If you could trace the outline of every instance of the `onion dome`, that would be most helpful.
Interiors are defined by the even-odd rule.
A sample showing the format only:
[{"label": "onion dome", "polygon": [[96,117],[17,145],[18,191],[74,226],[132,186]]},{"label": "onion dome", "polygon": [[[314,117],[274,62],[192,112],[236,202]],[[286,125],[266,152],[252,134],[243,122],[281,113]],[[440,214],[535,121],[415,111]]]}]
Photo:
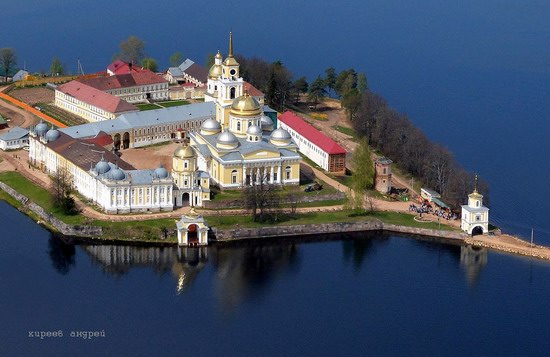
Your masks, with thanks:
[{"label": "onion dome", "polygon": [[277,128],[279,129],[274,130],[270,136],[270,142],[275,145],[280,146],[285,146],[291,143],[291,137],[289,133],[285,130],[281,128]]},{"label": "onion dome", "polygon": [[[216,64],[213,64],[209,71],[209,73],[208,75],[210,79],[216,79],[222,75],[222,67],[220,64],[214,63]],[[218,53],[216,56],[217,59],[219,55],[220,60],[221,59],[221,55],[218,51]]]},{"label": "onion dome", "polygon": [[274,124],[271,118],[268,116],[264,114],[261,117],[261,126],[262,130],[267,131],[272,131],[274,127]]},{"label": "onion dome", "polygon": [[245,95],[239,97],[234,100],[231,109],[230,114],[239,117],[244,117],[257,116],[261,114],[261,107],[258,101],[247,93],[243,94]]},{"label": "onion dome", "polygon": [[252,126],[248,127],[247,132],[248,135],[262,135],[262,129],[258,126],[254,125],[250,125]]},{"label": "onion dome", "polygon": [[126,175],[125,175],[124,171],[117,166],[115,169],[111,170],[108,176],[109,179],[117,181],[125,179]]},{"label": "onion dome", "polygon": [[239,142],[237,138],[234,134],[229,131],[224,131],[217,137],[217,141],[216,146],[220,148],[233,149],[237,147]]},{"label": "onion dome", "polygon": [[60,132],[58,130],[54,129],[51,129],[46,132],[45,137],[49,143],[50,142],[57,140],[60,136]]},{"label": "onion dome", "polygon": [[47,124],[41,121],[34,129],[35,133],[39,136],[43,136],[48,130],[48,128]]},{"label": "onion dome", "polygon": [[212,118],[209,118],[202,123],[201,128],[201,134],[206,135],[211,135],[219,133],[221,130],[221,126],[219,122]]},{"label": "onion dome", "polygon": [[174,153],[174,156],[177,157],[184,159],[187,158],[192,158],[196,156],[196,154],[194,150],[191,146],[187,145],[185,145],[177,148]]},{"label": "onion dome", "polygon": [[154,173],[156,177],[163,179],[163,178],[167,178],[169,175],[168,171],[164,168],[162,164],[160,164],[159,167],[154,170]]},{"label": "onion dome", "polygon": [[111,168],[108,162],[105,161],[103,157],[102,157],[100,161],[96,164],[95,168],[97,173],[100,174],[104,174],[110,171]]}]

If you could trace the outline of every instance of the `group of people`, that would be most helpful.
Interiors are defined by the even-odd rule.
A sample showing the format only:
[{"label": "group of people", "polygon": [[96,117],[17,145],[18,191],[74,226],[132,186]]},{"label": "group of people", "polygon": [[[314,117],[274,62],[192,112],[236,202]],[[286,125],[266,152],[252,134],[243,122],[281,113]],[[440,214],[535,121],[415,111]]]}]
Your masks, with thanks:
[{"label": "group of people", "polygon": [[426,202],[422,202],[421,206],[414,205],[416,204],[411,203],[409,207],[409,211],[414,212],[421,214],[432,214],[446,220],[454,220],[458,219],[458,215],[450,210],[440,209],[439,208],[434,210],[430,204]]}]

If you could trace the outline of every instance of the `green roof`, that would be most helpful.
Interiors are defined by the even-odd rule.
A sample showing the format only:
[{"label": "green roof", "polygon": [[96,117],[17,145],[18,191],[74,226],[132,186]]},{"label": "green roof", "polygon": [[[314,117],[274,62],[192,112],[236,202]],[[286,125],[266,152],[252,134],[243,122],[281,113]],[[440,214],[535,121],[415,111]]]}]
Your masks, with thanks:
[{"label": "green roof", "polygon": [[7,124],[7,123],[4,117],[0,114],[0,125]]},{"label": "green roof", "polygon": [[436,203],[439,207],[447,208],[451,208],[449,206],[444,203],[444,202],[437,198],[432,198],[432,202]]}]

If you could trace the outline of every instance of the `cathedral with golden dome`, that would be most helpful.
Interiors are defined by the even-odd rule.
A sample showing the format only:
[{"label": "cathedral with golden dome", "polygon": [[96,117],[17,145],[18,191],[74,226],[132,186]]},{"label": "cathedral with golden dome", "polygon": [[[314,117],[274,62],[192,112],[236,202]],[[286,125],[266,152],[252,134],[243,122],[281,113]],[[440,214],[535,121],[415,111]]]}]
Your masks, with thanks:
[{"label": "cathedral with golden dome", "polygon": [[224,60],[219,50],[210,69],[205,97],[205,102],[214,102],[216,110],[215,118],[205,119],[199,130],[188,133],[189,145],[178,148],[174,154],[172,175],[175,183],[182,193],[182,202],[189,196],[191,205],[202,206],[202,202],[209,199],[209,184],[217,185],[222,189],[235,189],[261,182],[283,185],[298,185],[301,156],[297,153],[298,147],[286,130],[274,128],[274,121],[263,112],[262,105],[255,98],[245,91],[243,78],[239,76],[239,64],[233,56],[233,41],[230,33],[228,57]]}]

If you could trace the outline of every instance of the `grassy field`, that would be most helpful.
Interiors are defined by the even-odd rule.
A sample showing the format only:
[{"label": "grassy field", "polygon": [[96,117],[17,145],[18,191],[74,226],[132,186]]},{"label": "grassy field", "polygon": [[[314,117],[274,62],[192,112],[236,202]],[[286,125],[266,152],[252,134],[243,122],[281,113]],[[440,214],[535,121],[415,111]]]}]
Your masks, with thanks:
[{"label": "grassy field", "polygon": [[58,209],[53,207],[50,193],[44,188],[38,186],[27,179],[17,172],[4,172],[0,174],[0,180],[18,192],[29,198],[29,199],[45,209],[47,211],[53,214],[55,217],[68,224],[75,225],[83,224],[85,217],[81,215],[68,216],[64,214]]},{"label": "grassy field", "polygon": [[353,137],[355,140],[356,134],[356,133],[354,129],[337,125],[333,125],[332,128],[344,134]]},{"label": "grassy field", "polygon": [[136,105],[140,111],[145,111],[150,110],[161,109],[162,107],[156,104],[138,104]]},{"label": "grassy field", "polygon": [[187,101],[183,100],[178,100],[180,101],[170,101],[158,103],[161,106],[166,108],[170,107],[186,105],[191,104]]},{"label": "grassy field", "polygon": [[[223,229],[235,228],[237,225],[243,227],[283,226],[288,225],[311,224],[367,221],[377,219],[385,223],[413,227],[432,229],[439,229],[438,222],[418,222],[414,220],[414,216],[409,214],[393,212],[376,212],[369,214],[357,216],[352,215],[353,211],[343,210],[342,211],[326,212],[318,212],[300,213],[294,219],[285,214],[281,214],[277,223],[265,223],[253,222],[251,218],[247,216],[228,216],[206,217],[209,224],[217,227]],[[442,224],[440,230],[457,230],[452,227]]]},{"label": "grassy field", "polygon": [[141,111],[153,110],[177,106],[187,105],[190,103],[187,101],[183,100],[179,100],[177,101],[173,101],[159,102],[148,104],[138,104],[136,105],[139,109]]}]

